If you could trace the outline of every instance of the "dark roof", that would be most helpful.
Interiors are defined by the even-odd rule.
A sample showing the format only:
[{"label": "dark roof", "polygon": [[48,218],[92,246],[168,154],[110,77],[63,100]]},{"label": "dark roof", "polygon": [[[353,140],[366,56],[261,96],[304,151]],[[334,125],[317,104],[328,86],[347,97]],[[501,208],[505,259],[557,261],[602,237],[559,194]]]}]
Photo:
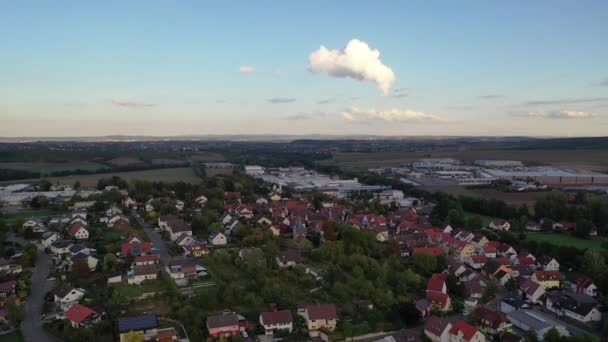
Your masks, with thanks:
[{"label": "dark roof", "polygon": [[62,284],[53,290],[53,294],[61,298],[63,298],[64,297],[74,289],[73,287],[67,284]]},{"label": "dark roof", "polygon": [[329,320],[337,318],[336,306],[332,304],[317,304],[313,305],[308,305],[306,309],[307,310],[309,319],[313,320],[322,319],[329,319]]},{"label": "dark roof", "polygon": [[565,310],[571,311],[576,313],[582,316],[587,316],[592,310],[598,306],[598,302],[592,297],[584,294],[572,293],[566,293],[552,292],[548,294],[548,296],[552,302],[558,304],[557,306]]},{"label": "dark roof", "polygon": [[220,315],[208,317],[206,321],[207,328],[214,328],[230,326],[237,325],[239,324],[239,319],[237,314],[233,313],[226,313]]},{"label": "dark roof", "polygon": [[450,323],[449,321],[443,319],[436,316],[431,316],[427,321],[424,326],[424,330],[429,332],[439,337],[442,333]]},{"label": "dark roof", "polygon": [[128,317],[118,318],[117,323],[119,333],[123,333],[131,331],[137,331],[150,329],[158,327],[158,321],[157,316],[153,314],[148,314],[150,315],[145,315],[132,317]]},{"label": "dark roof", "polygon": [[289,310],[284,310],[280,311],[266,312],[261,313],[261,318],[264,324],[266,325],[287,324],[293,321],[292,315]]}]

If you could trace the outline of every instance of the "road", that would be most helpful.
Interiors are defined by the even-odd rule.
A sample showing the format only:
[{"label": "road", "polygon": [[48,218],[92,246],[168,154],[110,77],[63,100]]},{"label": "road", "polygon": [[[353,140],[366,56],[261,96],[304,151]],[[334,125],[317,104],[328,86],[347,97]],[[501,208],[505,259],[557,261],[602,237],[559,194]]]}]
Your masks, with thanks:
[{"label": "road", "polygon": [[31,291],[26,303],[25,310],[24,320],[21,325],[22,332],[26,341],[39,342],[53,342],[57,340],[46,332],[43,327],[43,323],[41,319],[41,315],[43,310],[45,293],[51,289],[47,280],[49,272],[49,257],[45,254],[43,250],[39,249],[37,253],[35,267],[32,271],[31,287]]},{"label": "road", "polygon": [[[159,249],[161,261],[164,266],[168,265],[171,259],[166,242],[162,238],[160,234],[155,230],[153,226],[145,222],[142,218],[136,211],[132,211],[131,216],[143,227],[146,234],[149,240],[153,243],[154,247]],[[165,268],[163,266],[163,272],[165,272]]]}]

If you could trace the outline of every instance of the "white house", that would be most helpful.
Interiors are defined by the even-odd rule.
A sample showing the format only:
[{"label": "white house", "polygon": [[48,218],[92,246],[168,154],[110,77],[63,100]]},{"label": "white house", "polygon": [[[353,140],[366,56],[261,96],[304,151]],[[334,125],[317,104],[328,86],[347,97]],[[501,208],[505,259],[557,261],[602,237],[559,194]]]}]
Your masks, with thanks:
[{"label": "white house", "polygon": [[494,219],[496,220],[492,220],[489,225],[489,228],[493,230],[504,231],[508,231],[511,227],[510,223],[508,221],[501,219]]},{"label": "white house", "polygon": [[194,201],[198,206],[203,207],[205,206],[208,201],[208,198],[202,194],[194,199]]},{"label": "white house", "polygon": [[45,248],[49,248],[50,247],[52,243],[61,239],[61,236],[56,232],[49,232],[51,231],[43,233],[43,234],[41,238],[41,243]]},{"label": "white house", "polygon": [[69,228],[67,232],[70,237],[80,240],[85,240],[89,238],[89,231],[83,226],[77,223],[75,224],[74,224]]},{"label": "white house", "polygon": [[443,319],[436,316],[431,316],[426,322],[424,326],[424,334],[433,342],[450,342],[450,336],[449,332],[453,325],[448,321]]},{"label": "white house", "polygon": [[596,322],[601,321],[601,312],[598,310],[599,304],[593,297],[582,294],[572,293],[563,293],[555,292],[548,295],[545,305],[548,310],[555,313],[559,316],[564,316],[583,323]]},{"label": "white house", "polygon": [[25,222],[22,226],[23,230],[28,228],[32,230],[32,232],[37,233],[42,233],[47,231],[48,230],[46,226],[43,221],[39,218],[31,218],[26,221]]},{"label": "white house", "polygon": [[560,267],[560,265],[558,261],[554,258],[548,256],[544,256],[539,258],[536,260],[536,266],[541,269],[547,271],[559,271]]},{"label": "white house", "polygon": [[57,288],[53,291],[54,299],[55,304],[63,311],[67,310],[71,305],[77,303],[83,298],[86,293],[84,289],[78,288],[74,288],[66,284],[62,284]]},{"label": "white house", "polygon": [[282,310],[280,311],[264,312],[260,314],[259,319],[260,323],[264,328],[266,335],[271,335],[277,331],[283,331],[291,333],[293,328],[293,318],[291,312],[288,310]]},{"label": "white house", "polygon": [[143,281],[157,279],[158,273],[156,266],[152,265],[135,265],[132,271],[129,271],[127,279],[127,283],[131,285],[140,285]]},{"label": "white house", "polygon": [[227,244],[227,240],[226,236],[222,233],[218,231],[218,232],[211,233],[209,237],[209,241],[212,245],[217,246],[223,246]]}]

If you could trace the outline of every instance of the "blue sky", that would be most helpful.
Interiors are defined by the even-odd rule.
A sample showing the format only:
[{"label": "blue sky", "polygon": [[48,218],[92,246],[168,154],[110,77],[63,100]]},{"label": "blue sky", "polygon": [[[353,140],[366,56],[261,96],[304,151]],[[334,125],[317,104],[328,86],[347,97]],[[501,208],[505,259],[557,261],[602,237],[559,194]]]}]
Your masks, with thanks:
[{"label": "blue sky", "polygon": [[[300,134],[467,135],[546,135],[559,136],[608,135],[608,1],[321,1],[1,1],[0,6],[0,136],[80,136],[122,134],[160,135],[269,133]],[[325,61],[313,66],[310,55],[324,46],[339,58],[354,38],[381,53],[376,61],[395,75],[385,95],[380,88],[383,79],[370,64],[344,65]],[[360,61],[360,51],[347,56]],[[240,67],[253,68],[254,72],[239,72]]]}]

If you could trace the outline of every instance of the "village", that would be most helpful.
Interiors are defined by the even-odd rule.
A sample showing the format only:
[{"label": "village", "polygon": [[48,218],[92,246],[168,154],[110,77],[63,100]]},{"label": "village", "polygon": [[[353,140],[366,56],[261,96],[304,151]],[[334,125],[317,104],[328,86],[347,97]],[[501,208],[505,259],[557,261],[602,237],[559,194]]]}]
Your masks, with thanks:
[{"label": "village", "polygon": [[[70,185],[53,184],[54,196],[46,196],[32,183],[2,188],[3,196],[13,201],[4,203],[4,241],[12,246],[0,260],[2,309],[0,315],[8,330],[28,323],[26,337],[70,341],[94,340],[139,341],[199,341],[208,339],[277,340],[333,340],[398,341],[468,342],[501,341],[554,341],[553,337],[598,338],[602,335],[605,287],[593,281],[597,275],[571,267],[573,261],[539,248],[533,252],[521,241],[528,232],[578,233],[577,222],[536,216],[530,211],[516,218],[472,214],[465,220],[461,209],[445,208],[442,199],[420,198],[386,185],[365,185],[355,181],[340,181],[299,168],[272,171],[267,178],[263,167],[246,165],[241,173],[236,167],[204,178],[201,185],[139,181],[128,184],[117,177],[102,180],[96,189]],[[602,253],[589,249],[576,257],[601,263]],[[586,232],[589,239],[605,231],[594,226]]]}]

